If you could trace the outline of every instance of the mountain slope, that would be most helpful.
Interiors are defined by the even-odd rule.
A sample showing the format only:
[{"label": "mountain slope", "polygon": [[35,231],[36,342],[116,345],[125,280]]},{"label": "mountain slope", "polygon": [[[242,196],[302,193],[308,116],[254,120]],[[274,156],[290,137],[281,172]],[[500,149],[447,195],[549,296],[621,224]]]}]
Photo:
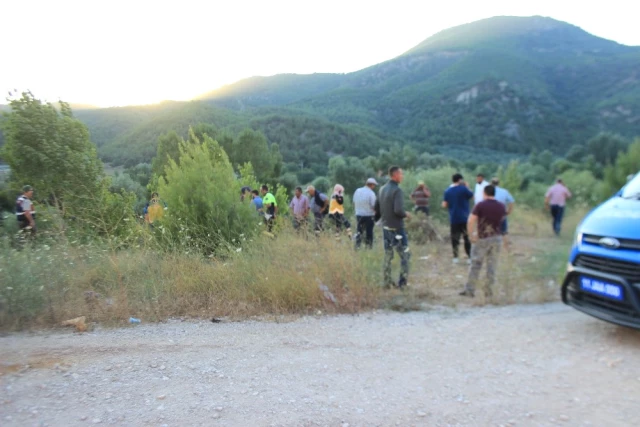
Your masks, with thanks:
[{"label": "mountain slope", "polygon": [[[591,35],[575,26],[548,18],[496,17],[449,29],[435,35],[397,58],[348,75],[336,76],[339,87],[324,86],[310,97],[305,93],[280,93],[279,98],[264,98],[252,105],[287,105],[321,115],[333,121],[371,126],[404,139],[416,141],[418,146],[429,143],[442,146],[445,152],[448,145],[456,144],[525,153],[533,148],[548,149],[561,153],[574,143],[581,143],[599,131],[610,130],[630,136],[640,133],[640,99],[637,79],[640,68],[640,49],[621,45]],[[251,94],[227,87],[224,93],[225,99],[243,103]],[[275,76],[273,81],[282,90],[287,90],[286,76]],[[270,77],[261,81],[261,92],[269,91]],[[295,76],[298,86],[307,76]]]},{"label": "mountain slope", "polygon": [[[478,152],[523,155],[535,150],[549,149],[562,156],[573,144],[581,144],[598,132],[611,131],[630,137],[640,134],[640,48],[625,46],[592,35],[573,25],[543,17],[495,17],[442,31],[394,59],[348,74],[279,75],[271,77],[253,77],[202,95],[199,103],[177,103],[154,110],[147,107],[113,111],[93,110],[77,114],[89,125],[104,153],[115,153],[112,160],[122,162],[127,150],[139,145],[148,147],[137,152],[136,159],[145,159],[152,154],[158,132],[175,125],[180,129],[203,120],[223,126],[239,127],[247,125],[264,130],[272,141],[280,144],[286,161],[307,162],[323,159],[332,154],[353,153],[364,158],[392,141],[407,142],[420,151],[439,152],[461,159],[475,159]],[[315,133],[326,132],[325,141],[319,136],[309,141],[300,129],[304,122],[313,127]],[[215,110],[207,110],[207,104],[223,108]]]}]

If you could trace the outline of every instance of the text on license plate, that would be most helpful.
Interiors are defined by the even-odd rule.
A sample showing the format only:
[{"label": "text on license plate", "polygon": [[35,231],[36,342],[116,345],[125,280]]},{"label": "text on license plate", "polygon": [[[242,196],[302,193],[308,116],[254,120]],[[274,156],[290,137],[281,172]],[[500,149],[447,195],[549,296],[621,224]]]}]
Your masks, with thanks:
[{"label": "text on license plate", "polygon": [[604,296],[612,299],[619,300],[623,300],[623,291],[621,286],[619,285],[608,283],[597,279],[581,276],[580,279],[580,283],[581,289],[585,290],[585,291]]}]

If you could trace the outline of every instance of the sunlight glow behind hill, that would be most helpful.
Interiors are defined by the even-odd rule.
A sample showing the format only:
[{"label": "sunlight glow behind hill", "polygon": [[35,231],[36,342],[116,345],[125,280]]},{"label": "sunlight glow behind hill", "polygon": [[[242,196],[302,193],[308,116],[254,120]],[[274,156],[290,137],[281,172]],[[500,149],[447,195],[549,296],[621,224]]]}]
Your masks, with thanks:
[{"label": "sunlight glow behind hill", "polygon": [[350,72],[393,58],[437,32],[450,27],[496,15],[545,15],[577,25],[594,34],[626,44],[640,45],[634,14],[630,13],[628,0],[610,0],[603,14],[602,6],[583,2],[579,8],[568,2],[549,1],[523,2],[488,0],[479,4],[469,1],[465,8],[458,4],[439,4],[436,9],[423,2],[401,0],[393,3],[362,1],[341,2],[330,0],[313,5],[296,1],[236,1],[204,3],[190,0],[170,4],[147,1],[125,2],[120,0],[95,2],[63,0],[57,2],[6,2],[0,22],[0,38],[12,41],[3,46],[4,65],[0,70],[0,91],[4,93],[12,89],[31,90],[37,97],[103,106],[155,103],[165,99],[184,100],[252,75],[271,75],[281,73]]}]

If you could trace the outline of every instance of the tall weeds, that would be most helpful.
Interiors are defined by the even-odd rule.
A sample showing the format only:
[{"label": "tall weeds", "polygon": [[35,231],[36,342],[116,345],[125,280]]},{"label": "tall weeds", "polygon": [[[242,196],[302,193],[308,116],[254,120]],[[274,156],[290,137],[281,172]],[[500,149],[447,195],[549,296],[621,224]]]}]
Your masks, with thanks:
[{"label": "tall weeds", "polygon": [[341,243],[328,238],[306,240],[289,233],[284,233],[276,238],[260,237],[247,248],[229,252],[223,257],[206,259],[198,255],[139,248],[114,251],[102,246],[62,244],[15,251],[3,246],[0,261],[0,328],[13,329],[33,325],[51,325],[76,316],[86,316],[89,321],[115,324],[125,322],[131,315],[147,321],[156,321],[176,316],[243,318],[267,314],[315,313],[319,310],[332,313],[351,313],[377,306],[379,293],[366,260],[354,252],[350,242]]}]

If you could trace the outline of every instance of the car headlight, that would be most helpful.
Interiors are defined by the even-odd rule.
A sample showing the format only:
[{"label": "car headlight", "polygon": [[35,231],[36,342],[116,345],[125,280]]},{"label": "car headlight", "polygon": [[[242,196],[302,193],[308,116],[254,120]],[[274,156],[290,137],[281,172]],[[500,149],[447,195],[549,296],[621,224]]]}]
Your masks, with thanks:
[{"label": "car headlight", "polygon": [[574,237],[574,245],[580,245],[582,242],[583,238],[583,234],[579,227],[578,229],[577,227]]}]

